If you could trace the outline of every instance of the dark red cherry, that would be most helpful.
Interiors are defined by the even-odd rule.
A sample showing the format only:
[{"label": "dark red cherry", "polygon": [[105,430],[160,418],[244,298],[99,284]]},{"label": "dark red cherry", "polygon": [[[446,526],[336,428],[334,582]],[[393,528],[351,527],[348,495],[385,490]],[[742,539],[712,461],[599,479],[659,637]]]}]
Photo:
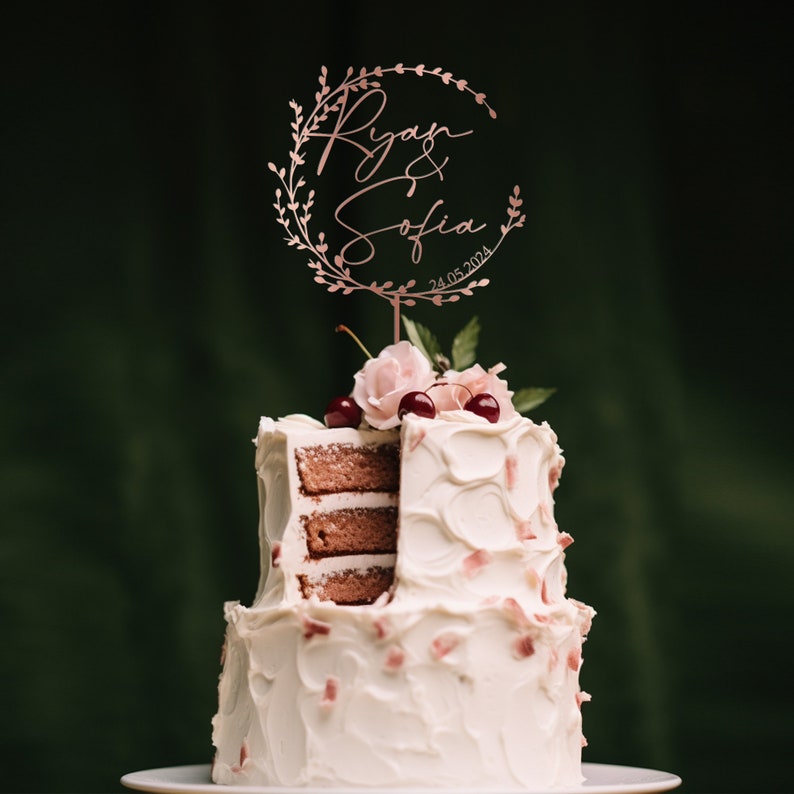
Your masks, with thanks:
[{"label": "dark red cherry", "polygon": [[398,418],[401,419],[408,413],[412,413],[424,418],[434,418],[436,415],[436,408],[434,402],[425,392],[417,391],[406,392],[399,403],[398,412]]},{"label": "dark red cherry", "polygon": [[464,404],[464,409],[472,412],[486,419],[491,423],[495,423],[499,420],[500,414],[500,407],[498,402],[490,393],[484,392],[473,396]]},{"label": "dark red cherry", "polygon": [[351,397],[341,396],[333,399],[328,405],[325,411],[324,418],[325,423],[328,428],[342,428],[346,427],[357,428],[361,424],[362,412],[361,408],[357,405]]}]

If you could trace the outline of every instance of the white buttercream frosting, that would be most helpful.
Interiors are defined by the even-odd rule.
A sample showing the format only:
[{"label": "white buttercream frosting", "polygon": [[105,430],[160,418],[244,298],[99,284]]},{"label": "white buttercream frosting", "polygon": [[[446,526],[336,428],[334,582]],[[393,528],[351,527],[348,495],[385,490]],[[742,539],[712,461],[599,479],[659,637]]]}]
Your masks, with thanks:
[{"label": "white buttercream frosting", "polygon": [[518,415],[494,425],[468,411],[451,411],[432,419],[410,417],[403,427],[400,526],[395,600],[421,606],[431,603],[478,604],[484,599],[512,597],[527,608],[546,609],[541,599],[541,586],[545,583],[548,600],[563,602],[564,583],[563,554],[553,516],[551,473],[560,471],[564,462],[554,434],[547,425],[538,425]]},{"label": "white buttercream frosting", "polygon": [[[517,415],[493,424],[466,411],[448,411],[431,420],[406,415],[402,425],[398,537],[393,591],[370,606],[346,606],[302,597],[295,580],[306,560],[306,541],[296,518],[306,497],[297,486],[292,463],[297,445],[395,442],[399,431],[329,430],[308,417],[294,416],[260,423],[256,455],[261,504],[262,577],[253,607],[227,603],[225,659],[219,686],[219,710],[213,721],[213,781],[227,784],[342,787],[449,787],[550,788],[581,783],[581,703],[590,698],[578,687],[582,644],[594,612],[589,606],[566,597],[565,548],[572,539],[555,525],[552,498],[564,461],[552,428]],[[347,498],[394,501],[393,494],[334,496],[342,506]]]}]

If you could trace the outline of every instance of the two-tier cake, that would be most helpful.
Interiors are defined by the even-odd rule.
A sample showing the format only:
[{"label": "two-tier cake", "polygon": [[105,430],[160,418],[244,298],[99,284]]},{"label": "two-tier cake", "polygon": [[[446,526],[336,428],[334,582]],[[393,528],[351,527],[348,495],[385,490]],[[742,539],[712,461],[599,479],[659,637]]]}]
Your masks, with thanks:
[{"label": "two-tier cake", "polygon": [[[254,605],[226,604],[228,626],[213,734],[216,753],[211,777],[217,783],[280,786],[456,787],[545,788],[581,783],[582,703],[590,697],[579,688],[582,650],[594,611],[566,595],[565,550],[573,539],[554,522],[553,497],[564,462],[556,436],[546,423],[537,424],[513,410],[505,384],[495,367],[479,379],[450,371],[443,376],[410,373],[384,396],[353,390],[364,416],[357,426],[330,428],[304,415],[261,421],[255,444],[260,503],[261,577]],[[445,394],[456,380],[468,384],[460,393],[499,392],[498,419],[456,407],[464,400]],[[395,406],[397,396],[429,394],[443,408],[430,416]],[[406,375],[405,341],[384,350],[376,361],[393,357]]]}]

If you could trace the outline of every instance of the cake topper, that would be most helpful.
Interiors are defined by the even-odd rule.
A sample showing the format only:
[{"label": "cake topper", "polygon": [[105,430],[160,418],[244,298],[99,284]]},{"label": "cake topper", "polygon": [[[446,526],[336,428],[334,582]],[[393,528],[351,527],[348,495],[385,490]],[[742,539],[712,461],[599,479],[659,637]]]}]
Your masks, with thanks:
[{"label": "cake topper", "polygon": [[[395,343],[400,339],[400,307],[413,306],[422,299],[438,306],[455,301],[490,283],[478,273],[512,230],[522,227],[525,221],[519,187],[515,186],[507,199],[506,218],[502,216],[498,236],[483,219],[466,218],[450,219],[443,198],[427,194],[430,186],[446,181],[451,157],[443,152],[458,139],[473,135],[473,129],[454,129],[435,121],[425,125],[410,122],[396,130],[387,129],[389,93],[384,85],[384,77],[414,75],[439,81],[469,97],[495,120],[496,114],[484,95],[443,69],[399,64],[391,68],[349,69],[339,87],[329,86],[327,68],[322,66],[312,111],[307,113],[296,100],[289,101],[295,117],[291,125],[293,144],[287,167],[267,163],[282,185],[275,190],[277,219],[285,230],[288,245],[309,253],[308,265],[314,272],[314,280],[332,292],[367,291],[387,300],[393,306]],[[338,251],[331,251],[328,233],[309,229],[318,195],[304,174],[313,154],[318,154],[314,176],[319,178],[333,160],[343,161],[352,171],[353,189],[332,212],[340,242]],[[436,237],[481,235],[464,258],[436,268],[431,276],[420,282],[419,267],[430,241]],[[395,196],[397,190],[403,206],[410,202],[411,217],[398,216],[377,229],[364,229],[355,214],[378,198]],[[379,249],[394,248],[395,234],[404,239],[407,262],[400,262],[401,272],[410,267],[416,275],[408,277],[385,275]],[[486,243],[478,242],[490,233]]]}]

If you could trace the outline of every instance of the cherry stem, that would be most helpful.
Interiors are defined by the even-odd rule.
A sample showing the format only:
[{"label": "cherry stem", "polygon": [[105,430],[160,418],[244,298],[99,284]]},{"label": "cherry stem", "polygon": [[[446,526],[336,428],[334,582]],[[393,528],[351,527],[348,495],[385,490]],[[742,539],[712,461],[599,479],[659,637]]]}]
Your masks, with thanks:
[{"label": "cherry stem", "polygon": [[367,358],[372,359],[373,357],[360,340],[347,326],[341,324],[336,326],[335,331],[338,332],[344,332],[348,334],[357,344],[367,357]]},{"label": "cherry stem", "polygon": [[474,395],[468,387],[463,384],[459,383],[452,383],[445,381],[439,381],[428,387],[427,391],[438,386],[442,386],[459,387],[464,388],[469,394],[470,398],[474,398]]}]

